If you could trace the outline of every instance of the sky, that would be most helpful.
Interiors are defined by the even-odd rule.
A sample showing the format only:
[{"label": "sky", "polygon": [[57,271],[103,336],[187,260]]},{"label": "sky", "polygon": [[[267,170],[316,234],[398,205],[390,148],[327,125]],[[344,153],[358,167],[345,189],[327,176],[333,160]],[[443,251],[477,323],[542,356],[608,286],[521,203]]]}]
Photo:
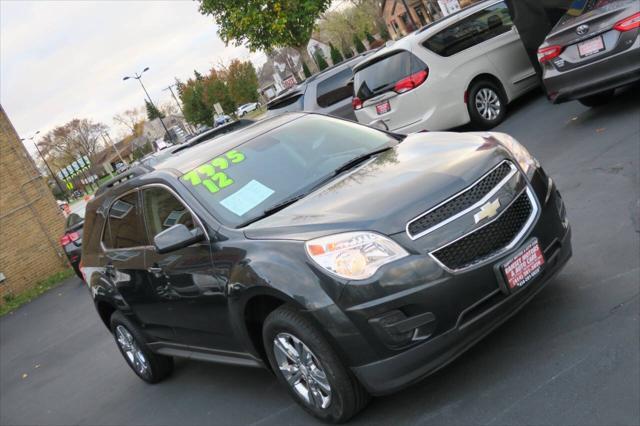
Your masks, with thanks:
[{"label": "sky", "polygon": [[74,118],[87,118],[110,125],[114,137],[123,130],[113,122],[112,116],[130,108],[144,106],[144,93],[136,80],[122,81],[123,77],[150,68],[144,75],[143,81],[155,103],[160,104],[172,101],[170,93],[163,90],[177,78],[184,80],[193,75],[194,68],[203,74],[222,61],[228,64],[232,58],[251,59],[257,67],[266,60],[262,53],[251,53],[244,47],[226,46],[217,35],[215,21],[198,13],[198,3],[191,0],[162,1],[158,0],[127,1],[53,0],[0,0],[0,101],[21,138],[29,137],[39,130],[42,134]]}]

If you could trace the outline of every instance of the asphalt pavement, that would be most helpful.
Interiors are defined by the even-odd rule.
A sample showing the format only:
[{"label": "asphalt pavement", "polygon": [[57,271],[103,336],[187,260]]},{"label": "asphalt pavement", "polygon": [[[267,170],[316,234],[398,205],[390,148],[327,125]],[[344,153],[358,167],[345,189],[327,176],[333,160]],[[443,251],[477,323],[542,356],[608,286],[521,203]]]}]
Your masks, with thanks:
[{"label": "asphalt pavement", "polygon": [[[566,203],[573,230],[574,255],[568,266],[525,309],[449,366],[424,381],[392,396],[375,399],[351,424],[472,425],[640,425],[640,221],[639,214],[640,106],[636,92],[628,91],[606,106],[590,110],[576,102],[552,106],[537,92],[514,104],[506,121],[497,130],[510,133],[529,148],[556,181]],[[297,407],[268,371],[178,360],[174,374],[160,385],[146,385],[131,372],[95,312],[86,288],[75,278],[0,320],[0,424],[154,424],[269,425],[318,424]]]}]

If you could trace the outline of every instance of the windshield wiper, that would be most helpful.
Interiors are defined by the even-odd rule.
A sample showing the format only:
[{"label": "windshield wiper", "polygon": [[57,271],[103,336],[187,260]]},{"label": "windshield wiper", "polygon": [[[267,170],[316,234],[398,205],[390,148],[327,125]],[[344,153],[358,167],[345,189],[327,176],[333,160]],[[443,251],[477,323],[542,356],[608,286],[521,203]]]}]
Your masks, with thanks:
[{"label": "windshield wiper", "polygon": [[386,146],[384,147],[353,158],[336,169],[331,173],[318,181],[306,189],[264,210],[261,214],[242,223],[236,226],[236,228],[242,228],[248,225],[273,214],[291,205],[305,197],[319,187],[323,185],[336,176],[352,168],[377,154],[384,152],[392,148],[392,146]]},{"label": "windshield wiper", "polygon": [[332,177],[351,169],[357,165],[367,160],[377,154],[390,150],[393,146],[386,146],[376,150],[368,152],[362,155],[356,157],[350,160],[339,167],[333,171],[333,172],[330,176]]}]

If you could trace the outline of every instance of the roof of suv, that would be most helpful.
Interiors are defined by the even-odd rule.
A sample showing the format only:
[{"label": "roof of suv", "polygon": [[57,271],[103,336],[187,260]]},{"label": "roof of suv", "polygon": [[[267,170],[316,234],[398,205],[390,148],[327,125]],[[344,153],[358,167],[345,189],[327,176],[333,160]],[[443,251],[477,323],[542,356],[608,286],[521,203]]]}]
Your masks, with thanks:
[{"label": "roof of suv", "polygon": [[433,35],[442,30],[493,3],[497,3],[505,0],[483,0],[468,6],[460,10],[431,23],[426,25],[398,40],[389,46],[385,46],[358,64],[354,68],[354,73],[372,63],[377,61],[377,59],[388,55],[399,50],[411,50],[416,42],[421,42],[428,36]]}]

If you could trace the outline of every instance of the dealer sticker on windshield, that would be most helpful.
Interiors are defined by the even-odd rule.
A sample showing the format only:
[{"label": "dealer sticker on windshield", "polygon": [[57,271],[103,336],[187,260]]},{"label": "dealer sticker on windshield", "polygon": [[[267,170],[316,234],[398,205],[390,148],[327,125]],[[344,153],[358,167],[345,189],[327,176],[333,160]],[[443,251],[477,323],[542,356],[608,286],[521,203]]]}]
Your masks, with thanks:
[{"label": "dealer sticker on windshield", "polygon": [[226,187],[233,185],[235,181],[223,171],[227,169],[234,163],[239,163],[245,160],[245,154],[236,150],[230,150],[224,154],[215,158],[208,162],[199,166],[193,170],[183,175],[182,179],[195,187],[202,185],[211,193],[216,193]]}]

